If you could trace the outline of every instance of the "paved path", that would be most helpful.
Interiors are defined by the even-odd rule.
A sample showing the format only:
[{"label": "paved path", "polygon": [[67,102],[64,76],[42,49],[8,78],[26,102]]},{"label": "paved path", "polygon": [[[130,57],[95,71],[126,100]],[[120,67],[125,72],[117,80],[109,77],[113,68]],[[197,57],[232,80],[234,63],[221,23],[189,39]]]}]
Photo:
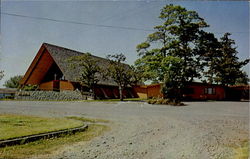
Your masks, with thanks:
[{"label": "paved path", "polygon": [[248,139],[249,121],[249,103],[245,102],[186,102],[187,106],[179,107],[156,105],[151,105],[141,102],[48,102],[29,102],[23,101],[19,102],[5,101],[0,101],[0,113],[13,113],[44,116],[62,117],[67,116],[80,116],[107,119],[112,121],[111,128],[113,129],[102,136],[97,137],[88,143],[82,143],[65,148],[48,157],[58,159],[88,159],[92,158],[107,159],[165,159],[208,159],[225,158],[229,159],[233,157],[234,151],[226,145],[238,144],[242,141]]}]

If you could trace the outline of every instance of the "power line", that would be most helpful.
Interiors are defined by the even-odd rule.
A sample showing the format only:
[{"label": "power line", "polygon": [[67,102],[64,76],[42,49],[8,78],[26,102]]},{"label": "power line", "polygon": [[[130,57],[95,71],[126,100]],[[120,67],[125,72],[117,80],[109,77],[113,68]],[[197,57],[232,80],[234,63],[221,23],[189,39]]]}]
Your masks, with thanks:
[{"label": "power line", "polygon": [[30,16],[18,14],[9,13],[1,12],[1,14],[11,16],[26,18],[32,19],[43,20],[51,21],[56,22],[64,23],[68,23],[80,25],[85,25],[98,27],[113,28],[118,29],[131,30],[148,31],[153,31],[155,30],[149,29],[145,29],[141,28],[131,27],[115,26],[107,25],[96,24],[80,22],[75,21],[63,20],[49,18],[41,17]]},{"label": "power line", "polygon": [[[124,16],[125,15],[120,16],[122,15],[119,16],[118,14],[118,18],[117,17],[117,15],[113,15],[108,17],[101,20],[100,23],[101,23],[114,19],[119,19],[117,20],[121,19],[130,15],[131,15],[131,12],[133,14],[139,11],[137,10],[143,7],[142,6],[138,8],[138,7],[133,8],[128,10],[125,11],[127,12],[123,12],[127,14]],[[86,31],[85,29],[85,32],[89,30],[91,29],[87,29]]]},{"label": "power line", "polygon": [[114,15],[103,20],[102,22],[108,21],[114,19],[114,18],[116,19],[120,19],[125,18],[131,15],[133,16],[135,13],[141,12],[145,10],[153,9],[154,8],[158,6],[145,7],[147,8],[143,7],[145,6],[139,6],[141,7],[137,7],[127,10],[126,9],[126,14],[122,15],[121,15],[117,17],[117,15]]},{"label": "power line", "polygon": [[[105,25],[89,23],[80,22],[67,20],[51,19],[53,18],[40,17],[30,16],[18,14],[11,13],[1,12],[1,14],[11,16],[26,18],[40,20],[44,20],[56,22],[63,23],[75,24],[79,25],[83,25],[99,27],[112,28],[116,29],[131,30],[148,31],[156,31],[152,29],[147,29],[132,27],[115,26],[109,25]],[[231,32],[229,33],[243,34],[248,33],[250,32]],[[212,32],[215,34],[223,34],[227,32],[225,32]]]}]

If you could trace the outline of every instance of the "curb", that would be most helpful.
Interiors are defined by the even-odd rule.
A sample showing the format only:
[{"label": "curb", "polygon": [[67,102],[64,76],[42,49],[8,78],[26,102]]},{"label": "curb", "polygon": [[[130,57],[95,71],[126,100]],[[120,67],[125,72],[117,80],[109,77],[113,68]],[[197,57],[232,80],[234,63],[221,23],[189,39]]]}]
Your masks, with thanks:
[{"label": "curb", "polygon": [[15,145],[21,145],[30,142],[36,141],[36,140],[52,138],[61,136],[62,135],[71,134],[75,134],[76,132],[85,131],[88,127],[89,126],[85,124],[85,125],[79,127],[67,129],[60,130],[58,131],[54,131],[46,133],[42,133],[38,134],[25,136],[14,138],[9,139],[5,140],[0,140],[0,147],[10,146]]}]

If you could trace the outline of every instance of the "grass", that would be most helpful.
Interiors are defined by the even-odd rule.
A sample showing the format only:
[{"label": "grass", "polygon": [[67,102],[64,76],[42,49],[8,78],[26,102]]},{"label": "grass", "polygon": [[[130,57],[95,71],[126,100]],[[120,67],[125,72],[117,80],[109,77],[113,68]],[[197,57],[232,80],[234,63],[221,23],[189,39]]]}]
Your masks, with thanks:
[{"label": "grass", "polygon": [[249,159],[250,156],[249,155],[250,148],[249,145],[250,144],[249,139],[240,139],[242,140],[237,140],[231,143],[230,143],[223,145],[230,149],[233,153],[232,159]]},{"label": "grass", "polygon": [[247,140],[245,141],[243,141],[240,146],[235,147],[234,149],[235,155],[233,159],[248,159],[249,157],[249,152],[250,148],[249,145],[249,141]]},{"label": "grass", "polygon": [[0,117],[0,140],[2,139],[6,139],[23,136],[41,133],[58,130],[69,128],[71,128],[83,125],[83,122],[78,120],[61,118],[47,118],[31,116],[20,115],[8,114],[1,114]]},{"label": "grass", "polygon": [[83,141],[88,141],[95,137],[100,135],[104,132],[110,129],[109,128],[108,126],[102,125],[93,124],[88,126],[90,127],[84,132],[80,132],[73,135],[68,135],[63,137],[57,138],[52,139],[40,140],[22,145],[13,146],[2,148],[0,148],[0,158],[17,159],[30,158],[28,157],[39,155],[46,155],[51,154],[55,151],[58,150],[64,146],[68,146]]}]

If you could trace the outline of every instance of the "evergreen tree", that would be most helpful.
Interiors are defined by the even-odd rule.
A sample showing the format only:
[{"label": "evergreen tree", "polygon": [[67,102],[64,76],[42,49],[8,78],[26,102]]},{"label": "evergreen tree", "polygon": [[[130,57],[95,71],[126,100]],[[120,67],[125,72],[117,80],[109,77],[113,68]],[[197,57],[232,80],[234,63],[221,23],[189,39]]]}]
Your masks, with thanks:
[{"label": "evergreen tree", "polygon": [[248,76],[246,72],[242,72],[242,74],[240,78],[239,76],[236,80],[236,85],[247,85],[249,81],[250,81]]},{"label": "evergreen tree", "polygon": [[216,82],[223,85],[235,85],[238,79],[238,82],[241,78],[241,81],[248,81],[246,74],[242,71],[242,67],[249,63],[249,59],[247,59],[243,61],[239,61],[239,59],[237,56],[238,52],[237,51],[235,46],[234,48],[235,43],[236,42],[228,37],[232,34],[228,33],[225,33],[223,37],[220,40],[221,47],[220,48],[221,54],[222,55],[215,59],[218,61],[213,65],[214,71],[216,75],[215,76],[215,82]]},{"label": "evergreen tree", "polygon": [[200,77],[200,65],[197,59],[196,53],[194,47],[195,46],[201,30],[203,28],[208,26],[204,20],[199,16],[197,12],[193,11],[189,11],[184,8],[180,6],[175,6],[171,4],[165,6],[161,11],[159,18],[163,21],[162,25],[155,26],[156,31],[148,36],[146,41],[142,43],[137,46],[137,51],[140,57],[135,63],[138,68],[144,70],[144,76],[148,79],[162,81],[164,76],[163,72],[159,69],[162,59],[168,55],[179,58],[183,60],[183,82],[192,81],[196,77]]},{"label": "evergreen tree", "polygon": [[198,60],[200,65],[200,69],[202,73],[203,80],[209,83],[214,83],[217,68],[216,66],[219,61],[218,60],[222,55],[221,49],[221,45],[217,38],[215,37],[213,33],[209,33],[202,31],[201,30],[199,37],[197,41],[197,44],[195,48],[197,59]]},{"label": "evergreen tree", "polygon": [[[184,86],[186,82],[193,81],[194,78],[199,78],[202,67],[199,61],[196,46],[199,41],[200,34],[203,28],[208,27],[205,21],[199,16],[197,12],[193,11],[189,11],[184,8],[180,6],[175,6],[171,4],[163,7],[160,14],[159,18],[163,21],[162,25],[155,26],[154,29],[157,30],[153,33],[148,35],[147,40],[141,44],[137,45],[137,50],[139,58],[135,63],[138,69],[142,70],[145,80],[149,79],[153,81],[164,82],[164,86],[169,88],[165,88],[162,90],[173,90],[178,88],[171,88],[170,87],[169,83],[174,83],[176,82]],[[171,81],[165,77],[171,78],[176,76],[168,73],[172,71],[164,71],[164,60],[169,56],[173,57],[166,60],[169,61],[176,62],[176,58],[182,61],[177,70],[173,64],[169,65],[169,70],[172,70],[178,71],[178,78],[175,78]],[[166,94],[166,91],[162,92]],[[174,85],[176,87],[179,85]]]}]

